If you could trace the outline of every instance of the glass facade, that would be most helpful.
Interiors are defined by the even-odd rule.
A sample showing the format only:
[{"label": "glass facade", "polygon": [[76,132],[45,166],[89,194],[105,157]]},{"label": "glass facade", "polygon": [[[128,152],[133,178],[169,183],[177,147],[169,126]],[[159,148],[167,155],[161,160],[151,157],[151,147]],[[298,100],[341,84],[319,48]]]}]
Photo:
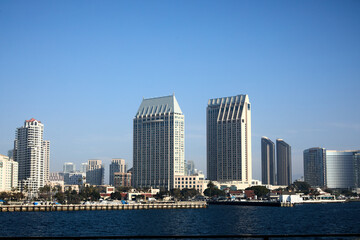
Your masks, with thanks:
[{"label": "glass facade", "polygon": [[276,145],[277,165],[277,185],[282,185],[287,186],[291,184],[292,182],[292,176],[291,155],[291,146],[281,139],[277,139],[276,141]]},{"label": "glass facade", "polygon": [[275,144],[269,139],[265,137],[262,137],[261,142],[261,159],[262,165],[261,163],[262,173],[262,183],[265,184],[269,184],[274,185],[276,184],[275,173]]},{"label": "glass facade", "polygon": [[351,188],[355,186],[354,175],[354,157],[355,151],[340,151],[326,150],[326,163],[327,185],[328,188]]},{"label": "glass facade", "polygon": [[356,188],[360,188],[360,151],[359,151],[354,154],[354,170],[355,186]]},{"label": "glass facade", "polygon": [[303,158],[304,170],[304,180],[313,187],[322,187],[326,186],[326,150],[323,148],[309,148],[311,149],[306,149],[304,152]]}]

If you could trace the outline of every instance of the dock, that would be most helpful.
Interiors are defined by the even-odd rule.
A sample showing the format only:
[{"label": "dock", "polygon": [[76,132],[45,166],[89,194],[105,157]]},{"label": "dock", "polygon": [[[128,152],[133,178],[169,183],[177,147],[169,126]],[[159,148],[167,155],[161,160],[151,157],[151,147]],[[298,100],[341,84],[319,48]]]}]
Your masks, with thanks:
[{"label": "dock", "polygon": [[179,202],[177,203],[157,203],[135,204],[98,204],[90,205],[80,204],[58,205],[0,205],[0,212],[37,212],[60,211],[87,211],[110,210],[128,210],[163,209],[188,209],[207,208],[207,202]]}]

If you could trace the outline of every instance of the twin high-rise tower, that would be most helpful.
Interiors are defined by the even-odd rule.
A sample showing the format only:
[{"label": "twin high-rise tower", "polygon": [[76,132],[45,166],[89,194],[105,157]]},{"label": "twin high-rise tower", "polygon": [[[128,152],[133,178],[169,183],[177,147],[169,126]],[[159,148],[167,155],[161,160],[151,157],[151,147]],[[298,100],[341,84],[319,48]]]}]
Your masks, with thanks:
[{"label": "twin high-rise tower", "polygon": [[277,139],[276,142],[276,146],[277,166],[277,185],[283,185],[287,186],[291,184],[292,182],[292,176],[291,155],[291,146],[281,139]]},{"label": "twin high-rise tower", "polygon": [[262,177],[262,183],[265,184],[278,185],[282,185],[289,186],[292,182],[291,156],[291,146],[281,139],[276,139],[276,165],[275,162],[275,145],[270,139],[266,137],[262,137],[261,142],[261,155]]},{"label": "twin high-rise tower", "polygon": [[262,137],[261,140],[261,158],[262,164],[261,162],[262,170],[262,182],[263,184],[267,184],[276,185],[276,175],[275,154],[275,145],[270,139],[266,137]]},{"label": "twin high-rise tower", "polygon": [[[184,120],[184,116],[174,95],[164,97],[145,99],[142,102],[133,121],[133,176],[132,181],[134,187],[152,187],[170,189],[174,188],[174,179],[175,175],[185,175],[184,163],[185,142]],[[208,103],[207,112],[207,153],[208,179],[219,181],[240,181],[246,183],[251,183],[252,177],[251,133],[251,106],[247,95],[238,95],[238,96],[210,99]]]}]

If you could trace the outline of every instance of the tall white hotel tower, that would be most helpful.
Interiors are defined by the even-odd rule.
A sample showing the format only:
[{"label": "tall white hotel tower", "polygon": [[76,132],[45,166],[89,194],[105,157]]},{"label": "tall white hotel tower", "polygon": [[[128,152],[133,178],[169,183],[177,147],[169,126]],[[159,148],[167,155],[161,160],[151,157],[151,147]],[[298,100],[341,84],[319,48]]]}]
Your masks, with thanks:
[{"label": "tall white hotel tower", "polygon": [[157,98],[143,99],[143,100],[133,121],[133,178],[132,176],[133,187],[149,187],[170,189],[174,188],[174,175],[184,175],[185,171],[184,166],[184,116],[174,95]]},{"label": "tall white hotel tower", "polygon": [[211,99],[208,101],[207,114],[207,176],[209,180],[222,181],[240,181],[244,183],[251,183],[252,177],[251,133],[251,109],[248,95],[236,95],[238,96]]},{"label": "tall white hotel tower", "polygon": [[18,179],[19,189],[22,191],[26,190],[31,198],[32,197],[36,196],[38,189],[44,186],[46,179],[49,175],[48,170],[49,172],[50,141],[43,141],[43,135],[44,125],[39,121],[33,118],[29,120],[26,120],[23,127],[17,128],[14,146],[14,160],[18,162],[19,169],[18,172]]}]

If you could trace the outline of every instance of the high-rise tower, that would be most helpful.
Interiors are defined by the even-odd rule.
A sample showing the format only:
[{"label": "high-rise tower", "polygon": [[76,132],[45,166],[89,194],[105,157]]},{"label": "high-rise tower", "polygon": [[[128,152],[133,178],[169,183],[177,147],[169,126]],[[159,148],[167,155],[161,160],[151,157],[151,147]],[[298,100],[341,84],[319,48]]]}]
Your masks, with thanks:
[{"label": "high-rise tower", "polygon": [[126,173],[126,166],[125,161],[126,160],[118,158],[120,159],[112,159],[109,169],[109,185],[115,186],[114,185],[114,179],[115,173]]},{"label": "high-rise tower", "polygon": [[277,139],[276,141],[276,145],[277,165],[277,185],[284,185],[288,186],[292,183],[292,179],[291,158],[291,146],[281,139]]},{"label": "high-rise tower", "polygon": [[92,185],[104,185],[104,167],[101,160],[93,159],[89,159],[88,162],[86,174],[86,182]]},{"label": "high-rise tower", "polygon": [[261,140],[261,158],[262,178],[262,183],[265,184],[269,184],[274,185],[276,184],[275,173],[276,169],[275,168],[275,145],[270,139],[266,137],[262,137]]},{"label": "high-rise tower", "polygon": [[14,160],[18,162],[19,169],[18,174],[18,179],[19,189],[22,191],[26,190],[29,194],[30,197],[36,196],[36,194],[39,188],[44,186],[46,178],[47,177],[45,171],[48,171],[49,161],[49,141],[44,142],[43,137],[44,125],[39,121],[33,118],[29,120],[26,120],[23,127],[17,128],[15,141],[14,148]]},{"label": "high-rise tower", "polygon": [[360,188],[360,151],[356,151],[358,152],[354,153],[354,172],[355,188]]},{"label": "high-rise tower", "polygon": [[327,185],[326,182],[327,177],[326,176],[326,149],[317,147],[318,148],[312,148],[304,150],[303,154],[304,176],[304,181],[311,185],[313,187],[323,187]]},{"label": "high-rise tower", "polygon": [[238,96],[211,99],[208,101],[207,114],[207,176],[209,180],[224,181],[240,181],[248,183],[252,181],[252,166],[251,143],[251,108],[248,95],[236,95]]},{"label": "high-rise tower", "polygon": [[356,187],[360,176],[359,159],[360,150],[347,150],[343,151],[333,150],[326,150],[326,184],[327,188],[338,188],[347,189]]},{"label": "high-rise tower", "polygon": [[174,188],[174,175],[184,175],[185,172],[184,165],[185,140],[184,135],[184,116],[174,95],[162,97],[146,99],[144,98],[139,108],[133,121],[133,178],[132,176],[133,187],[152,187],[170,189]]},{"label": "high-rise tower", "polygon": [[50,169],[50,141],[46,140],[44,140],[42,144],[42,154],[44,158],[44,182],[46,185],[49,181]]},{"label": "high-rise tower", "polygon": [[327,150],[323,148],[316,147],[304,150],[304,180],[312,186],[315,187],[324,187],[332,189],[341,189],[358,188],[360,185],[360,150],[347,150],[343,151],[335,150]]}]

